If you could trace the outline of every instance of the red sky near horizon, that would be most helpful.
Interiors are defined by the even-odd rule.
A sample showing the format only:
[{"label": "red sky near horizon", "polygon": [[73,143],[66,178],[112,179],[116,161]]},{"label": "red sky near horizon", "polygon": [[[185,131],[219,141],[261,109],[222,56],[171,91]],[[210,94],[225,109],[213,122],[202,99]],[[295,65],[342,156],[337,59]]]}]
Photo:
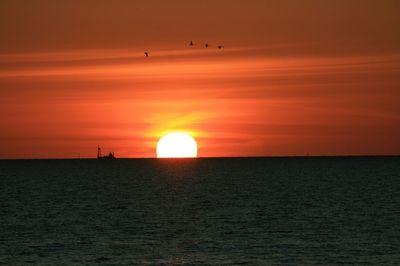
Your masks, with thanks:
[{"label": "red sky near horizon", "polygon": [[[200,156],[234,156],[400,154],[400,1],[256,1],[160,1],[0,1],[0,158],[55,158],[96,157],[98,144],[106,151],[113,150],[118,157],[155,157],[155,146],[160,137],[170,131],[190,132],[198,142]],[[143,51],[148,51],[150,56],[146,58]]]}]

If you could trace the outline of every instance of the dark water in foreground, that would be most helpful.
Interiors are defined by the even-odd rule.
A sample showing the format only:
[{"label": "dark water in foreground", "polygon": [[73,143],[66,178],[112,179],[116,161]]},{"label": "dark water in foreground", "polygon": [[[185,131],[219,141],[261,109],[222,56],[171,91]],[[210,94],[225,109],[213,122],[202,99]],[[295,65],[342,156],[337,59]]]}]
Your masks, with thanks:
[{"label": "dark water in foreground", "polygon": [[256,158],[175,160],[131,159],[111,161],[77,160],[0,161],[0,264],[7,265],[41,264],[46,265],[226,265],[333,265],[340,264],[379,265],[400,265],[400,157],[308,158]]}]

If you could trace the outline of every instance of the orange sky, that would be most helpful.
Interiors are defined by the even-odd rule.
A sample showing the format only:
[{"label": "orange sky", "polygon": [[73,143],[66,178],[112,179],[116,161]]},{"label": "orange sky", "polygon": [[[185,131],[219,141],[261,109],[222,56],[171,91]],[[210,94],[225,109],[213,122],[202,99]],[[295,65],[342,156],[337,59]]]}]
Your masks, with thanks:
[{"label": "orange sky", "polygon": [[[400,154],[400,1],[392,1],[208,1],[13,1],[0,1],[0,158],[50,158],[95,157],[98,143],[105,151],[113,150],[118,157],[154,157],[157,139],[169,131],[188,131],[198,140],[199,156],[327,155],[374,154]],[[190,39],[196,43],[194,47],[187,46]],[[143,51],[149,51],[151,57],[145,58]],[[212,46],[206,49],[201,46],[206,42]],[[215,49],[218,44],[226,46],[221,50]]]}]

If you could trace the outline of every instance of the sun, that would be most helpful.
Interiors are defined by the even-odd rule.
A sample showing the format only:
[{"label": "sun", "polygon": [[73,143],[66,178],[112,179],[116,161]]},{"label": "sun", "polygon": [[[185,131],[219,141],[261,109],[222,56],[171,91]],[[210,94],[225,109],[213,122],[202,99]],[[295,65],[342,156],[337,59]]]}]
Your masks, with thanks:
[{"label": "sun", "polygon": [[186,133],[180,133],[176,132],[172,133],[166,135],[159,139],[157,146],[157,158],[188,158],[197,157],[197,144],[193,137]]}]

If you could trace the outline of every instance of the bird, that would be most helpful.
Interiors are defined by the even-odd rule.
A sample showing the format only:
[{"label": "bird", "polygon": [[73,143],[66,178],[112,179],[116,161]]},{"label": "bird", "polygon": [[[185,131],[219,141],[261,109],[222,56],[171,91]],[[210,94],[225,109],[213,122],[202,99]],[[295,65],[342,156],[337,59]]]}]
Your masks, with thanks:
[{"label": "bird", "polygon": [[194,45],[192,40],[191,42],[190,40],[190,46],[193,46]]},{"label": "bird", "polygon": [[206,43],[205,46],[207,49],[209,45]]},{"label": "bird", "polygon": [[149,55],[149,53],[148,52],[144,52],[145,56],[148,57]]},{"label": "bird", "polygon": [[223,47],[224,46],[220,45],[219,44],[218,49],[222,49]]}]

